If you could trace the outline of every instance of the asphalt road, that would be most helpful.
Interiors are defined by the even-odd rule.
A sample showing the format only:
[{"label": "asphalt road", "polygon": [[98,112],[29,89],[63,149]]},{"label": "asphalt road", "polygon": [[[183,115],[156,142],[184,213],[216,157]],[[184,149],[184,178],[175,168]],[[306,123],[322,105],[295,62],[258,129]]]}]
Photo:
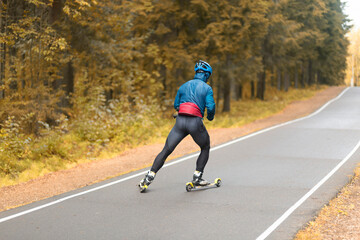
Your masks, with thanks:
[{"label": "asphalt road", "polygon": [[191,179],[195,164],[197,153],[173,161],[159,172],[154,182],[145,194],[140,194],[136,185],[144,174],[144,170],[129,174],[88,187],[0,213],[0,240],[32,239],[162,239],[291,239],[300,227],[313,217],[323,204],[327,203],[348,180],[360,158],[359,142],[360,138],[360,88],[351,88],[318,112],[306,118],[253,134],[213,149],[204,176],[208,179],[222,178],[223,185],[219,188],[190,192],[185,192],[185,183]]}]

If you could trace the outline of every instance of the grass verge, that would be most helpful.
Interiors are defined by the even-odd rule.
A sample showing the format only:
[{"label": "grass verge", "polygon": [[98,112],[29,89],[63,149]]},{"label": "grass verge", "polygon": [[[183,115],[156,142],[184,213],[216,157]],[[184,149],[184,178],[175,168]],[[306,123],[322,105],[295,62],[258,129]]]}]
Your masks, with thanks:
[{"label": "grass verge", "polygon": [[306,224],[306,226],[297,233],[294,240],[311,240],[334,239],[359,239],[360,234],[359,225],[360,215],[353,210],[359,209],[359,202],[360,198],[359,194],[360,186],[360,164],[356,169],[353,177],[349,184],[348,184],[339,192],[337,196],[321,209],[315,219]]}]

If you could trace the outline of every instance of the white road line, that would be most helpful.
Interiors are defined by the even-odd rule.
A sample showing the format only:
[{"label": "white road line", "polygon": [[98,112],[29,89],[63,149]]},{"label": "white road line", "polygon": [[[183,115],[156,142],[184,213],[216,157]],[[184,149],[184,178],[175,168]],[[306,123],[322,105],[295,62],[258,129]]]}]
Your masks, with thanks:
[{"label": "white road line", "polygon": [[300,199],[292,206],[279,218],[255,240],[263,240],[267,237],[284,221],[302,204],[322,185],[339,169],[342,165],[348,161],[355,152],[359,149],[360,145],[360,140],[357,144],[349,154],[330,172],[319,182],[309,191]]},{"label": "white road line", "polygon": [[[0,223],[5,222],[18,217],[37,211],[76,197],[108,187],[140,176],[146,174],[147,170],[139,173],[102,185],[79,193],[75,194],[53,201],[46,204],[35,207],[6,217],[0,219]],[[283,126],[287,125],[306,119],[310,118],[316,115],[325,109],[328,105],[342,97],[350,88],[346,88],[343,92],[333,99],[328,102],[315,112],[305,117],[293,120],[264,129],[248,135],[234,140],[217,146],[210,149],[210,151],[214,151],[227,146],[247,139],[261,134]],[[190,155],[171,162],[164,165],[163,168],[171,166],[195,157],[199,155],[199,153],[195,153]],[[276,221],[272,226],[274,225],[275,227],[269,234],[279,225],[275,225]],[[285,220],[289,216],[286,216],[280,223]],[[262,239],[263,234],[256,240]],[[348,154],[349,158],[353,155]],[[347,162],[345,161],[346,158],[342,161]],[[293,211],[298,207],[297,206]],[[353,150],[354,152],[357,150]]]}]

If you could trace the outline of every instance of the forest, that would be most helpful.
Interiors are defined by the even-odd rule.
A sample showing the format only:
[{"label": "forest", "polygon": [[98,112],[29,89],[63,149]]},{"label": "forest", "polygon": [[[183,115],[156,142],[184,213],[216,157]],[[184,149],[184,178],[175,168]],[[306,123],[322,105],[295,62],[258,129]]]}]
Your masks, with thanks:
[{"label": "forest", "polygon": [[[209,83],[213,88],[218,112],[231,112],[231,102],[246,99],[266,101],[269,90],[274,88],[286,93],[290,88],[301,89],[316,85],[344,85],[348,42],[346,35],[351,27],[343,10],[344,4],[339,0],[153,0],[0,0],[0,175],[15,177],[25,169],[30,167],[34,159],[45,165],[48,160],[56,157],[56,161],[79,158],[76,152],[83,153],[85,148],[91,152],[97,151],[95,146],[108,146],[112,143],[125,143],[134,142],[148,130],[161,124],[161,119],[172,106],[174,97],[180,85],[193,77],[194,63],[200,59],[207,61],[213,68],[214,72]],[[91,143],[86,145],[79,144],[75,146],[74,141]]]}]

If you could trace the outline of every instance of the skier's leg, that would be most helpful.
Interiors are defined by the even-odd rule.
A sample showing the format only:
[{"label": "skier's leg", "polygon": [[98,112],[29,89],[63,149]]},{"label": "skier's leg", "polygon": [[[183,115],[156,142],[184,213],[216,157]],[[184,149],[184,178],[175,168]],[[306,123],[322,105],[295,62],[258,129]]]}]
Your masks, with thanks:
[{"label": "skier's leg", "polygon": [[173,152],[176,147],[187,134],[188,134],[184,127],[183,127],[185,123],[181,116],[178,116],[175,125],[171,131],[168,136],[164,147],[162,151],[157,155],[151,168],[151,171],[156,173],[160,170],[168,156]]},{"label": "skier's leg", "polygon": [[163,149],[157,156],[155,159],[150,171],[148,171],[148,172],[144,178],[140,181],[139,186],[141,190],[141,192],[144,192],[149,185],[151,184],[154,179],[156,174],[160,169],[163,165],[167,157],[172,153],[175,148],[184,137],[188,134],[185,127],[184,128],[186,119],[180,116],[178,116],[176,120],[176,122],[173,128],[170,132],[167,138],[165,145]]},{"label": "skier's leg", "polygon": [[197,185],[207,185],[210,183],[202,178],[202,174],[203,176],[204,169],[208,161],[210,148],[210,138],[208,133],[201,119],[199,118],[195,118],[191,126],[190,133],[194,140],[199,146],[201,148],[201,152],[197,160],[196,165],[196,170],[194,173],[193,178],[193,182]]},{"label": "skier's leg", "polygon": [[199,118],[195,118],[192,124],[190,131],[191,136],[201,149],[201,152],[197,160],[196,165],[196,170],[200,172],[203,172],[206,165],[209,157],[210,145],[210,138],[208,133],[201,119]]},{"label": "skier's leg", "polygon": [[144,192],[146,189],[153,181],[157,172],[160,170],[164,163],[167,157],[172,153],[175,148],[179,143],[187,134],[186,129],[182,127],[182,126],[186,125],[184,123],[184,119],[182,119],[178,115],[176,122],[176,123],[173,128],[170,132],[168,136],[164,147],[162,151],[157,155],[151,168],[147,173],[144,178],[140,181],[139,186],[141,188],[141,192]]}]

